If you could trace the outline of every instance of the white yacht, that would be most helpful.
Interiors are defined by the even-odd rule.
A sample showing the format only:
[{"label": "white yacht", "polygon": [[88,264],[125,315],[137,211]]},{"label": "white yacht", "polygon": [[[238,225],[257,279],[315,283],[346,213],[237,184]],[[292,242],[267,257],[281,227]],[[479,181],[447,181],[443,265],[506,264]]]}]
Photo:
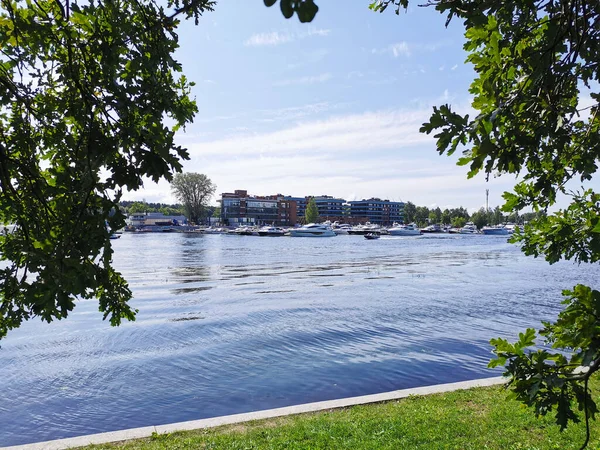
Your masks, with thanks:
[{"label": "white yacht", "polygon": [[312,223],[301,227],[290,230],[290,235],[293,237],[329,237],[336,236],[336,233],[330,228],[332,227],[322,224],[318,224]]},{"label": "white yacht", "polygon": [[229,233],[234,234],[245,236],[247,236],[258,235],[257,231],[255,228],[248,226],[240,226]]},{"label": "white yacht", "polygon": [[420,235],[421,231],[413,224],[403,225],[394,223],[393,227],[388,229],[388,233],[393,236],[413,236]]},{"label": "white yacht", "polygon": [[261,227],[258,231],[258,235],[261,236],[284,236],[286,232],[282,229],[278,227],[270,226],[263,226],[265,227]]},{"label": "white yacht", "polygon": [[511,234],[512,230],[508,228],[503,225],[500,225],[496,226],[484,226],[481,230],[481,232],[485,235],[507,235]]},{"label": "white yacht", "polygon": [[348,234],[355,235],[364,235],[368,233],[379,232],[382,230],[379,226],[380,225],[372,224],[369,222],[367,222],[363,225],[357,225],[347,230]]},{"label": "white yacht", "polygon": [[336,223],[334,223],[332,228],[336,235],[348,235],[352,228],[349,224],[340,224]]},{"label": "white yacht", "polygon": [[459,233],[462,234],[477,234],[479,233],[477,227],[471,222],[467,222],[464,227],[461,228]]}]

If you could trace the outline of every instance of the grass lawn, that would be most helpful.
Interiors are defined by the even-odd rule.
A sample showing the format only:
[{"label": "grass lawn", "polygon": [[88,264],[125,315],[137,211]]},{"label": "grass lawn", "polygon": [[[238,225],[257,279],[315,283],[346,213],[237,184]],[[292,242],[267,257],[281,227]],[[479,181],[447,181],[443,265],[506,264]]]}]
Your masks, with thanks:
[{"label": "grass lawn", "polygon": [[[585,440],[585,427],[583,423],[573,425],[561,433],[551,417],[536,419],[531,411],[515,401],[506,401],[507,392],[499,386],[424,396],[416,396],[396,401],[252,422],[209,429],[176,433],[120,443],[85,447],[89,449],[170,449],[389,449],[496,449],[500,450],[523,449],[578,449]],[[600,449],[600,424],[592,422],[592,436],[588,449]],[[590,385],[596,393],[600,387],[600,382],[596,380]]]}]

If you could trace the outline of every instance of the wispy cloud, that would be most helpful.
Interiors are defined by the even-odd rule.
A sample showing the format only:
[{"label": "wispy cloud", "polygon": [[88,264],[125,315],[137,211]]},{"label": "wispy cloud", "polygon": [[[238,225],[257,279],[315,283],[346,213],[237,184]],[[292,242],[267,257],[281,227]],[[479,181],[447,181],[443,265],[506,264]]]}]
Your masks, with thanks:
[{"label": "wispy cloud", "polygon": [[253,35],[244,42],[244,46],[273,46],[281,44],[288,42],[292,40],[292,36],[291,34],[275,32],[270,32],[266,33],[259,33]]},{"label": "wispy cloud", "polygon": [[450,41],[443,41],[428,43],[410,43],[402,40],[401,42],[393,43],[385,47],[372,49],[370,53],[377,54],[388,54],[396,58],[403,56],[406,57],[411,57],[414,53],[423,52],[433,52],[443,47],[450,45]]},{"label": "wispy cloud", "polygon": [[[491,188],[492,204],[499,204],[501,193],[515,183],[513,178],[491,179],[487,184],[484,176],[468,180],[465,169],[452,164],[456,157],[444,158],[437,155],[433,137],[418,132],[421,124],[429,118],[431,105],[450,96],[445,90],[439,97],[430,99],[427,105],[416,105],[409,109],[377,110],[354,114],[338,114],[319,120],[313,119],[291,125],[287,124],[276,130],[259,132],[252,125],[246,130],[238,128],[235,134],[215,139],[201,138],[186,143],[192,158],[184,163],[184,170],[206,173],[218,186],[218,192],[227,192],[237,189],[247,189],[255,195],[279,193],[296,195],[325,194],[346,197],[350,194],[359,198],[380,197],[415,202],[419,204],[458,204],[477,209],[481,204],[486,188]],[[144,192],[127,194],[127,198],[145,198],[152,201],[172,201],[167,183],[158,187],[148,182]],[[297,107],[303,114],[312,109],[318,111],[328,108],[326,102]],[[454,109],[462,112],[467,107],[467,101],[455,105]],[[296,108],[283,108],[293,114]]]},{"label": "wispy cloud", "polygon": [[388,110],[333,116],[327,119],[302,122],[276,131],[238,136],[212,141],[198,142],[188,146],[193,158],[200,158],[210,155],[235,155],[239,156],[251,154],[273,155],[292,154],[299,151],[305,153],[340,152],[345,153],[372,150],[400,149],[411,146],[434,143],[432,138],[419,132],[420,125],[431,116],[428,107],[415,110]]},{"label": "wispy cloud", "polygon": [[297,78],[278,81],[272,84],[275,86],[302,85],[307,85],[326,82],[332,78],[332,75],[329,73],[324,73],[319,75],[313,76],[308,76]]},{"label": "wispy cloud", "polygon": [[252,47],[263,46],[274,46],[294,41],[311,37],[323,37],[330,34],[331,30],[325,29],[309,28],[307,31],[294,33],[286,31],[282,32],[275,31],[271,32],[256,33],[254,34],[244,41],[244,45]]},{"label": "wispy cloud", "polygon": [[264,109],[256,111],[256,113],[261,116],[255,119],[260,122],[273,122],[291,120],[297,120],[308,116],[315,117],[315,115],[343,107],[345,103],[318,102],[304,105],[273,109]]},{"label": "wispy cloud", "polygon": [[372,51],[373,54],[384,54],[388,53],[396,57],[402,56],[411,57],[411,52],[408,43],[404,41],[392,44],[391,44],[386,47],[377,49],[378,48],[373,48]]}]

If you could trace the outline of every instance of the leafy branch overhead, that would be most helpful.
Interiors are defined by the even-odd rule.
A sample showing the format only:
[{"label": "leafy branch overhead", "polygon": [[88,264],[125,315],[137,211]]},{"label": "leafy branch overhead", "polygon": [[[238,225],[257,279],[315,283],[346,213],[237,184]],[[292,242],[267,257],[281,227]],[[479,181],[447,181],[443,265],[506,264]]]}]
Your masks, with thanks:
[{"label": "leafy branch overhead", "polygon": [[[282,14],[287,19],[291,18],[295,14],[297,15],[299,20],[304,23],[313,21],[319,9],[313,0],[279,0]],[[276,4],[278,0],[264,0],[264,3],[268,8]]]},{"label": "leafy branch overhead", "polygon": [[82,5],[54,0],[0,0],[0,224],[16,224],[15,232],[0,236],[0,338],[29,318],[39,317],[46,321],[67,317],[78,299],[98,298],[100,311],[115,326],[124,318],[134,320],[135,312],[128,303],[131,293],[125,280],[111,265],[110,231],[124,226],[124,218],[117,204],[123,188],[137,190],[145,180],[171,179],[173,173],[182,170],[181,161],[189,158],[187,150],[174,142],[174,133],[193,119],[197,106],[189,96],[192,84],[181,74],[182,68],[173,55],[179,44],[175,30],[181,18],[199,19],[203,13],[213,10],[212,0],[172,0],[157,2],[152,0],[94,1]]}]

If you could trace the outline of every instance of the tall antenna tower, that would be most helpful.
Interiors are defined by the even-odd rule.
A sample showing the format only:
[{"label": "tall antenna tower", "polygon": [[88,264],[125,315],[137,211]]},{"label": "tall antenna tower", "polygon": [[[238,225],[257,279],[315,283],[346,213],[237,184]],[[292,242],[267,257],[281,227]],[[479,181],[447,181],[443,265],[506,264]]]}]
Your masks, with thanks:
[{"label": "tall antenna tower", "polygon": [[486,189],[486,212],[489,212],[489,189]]}]

